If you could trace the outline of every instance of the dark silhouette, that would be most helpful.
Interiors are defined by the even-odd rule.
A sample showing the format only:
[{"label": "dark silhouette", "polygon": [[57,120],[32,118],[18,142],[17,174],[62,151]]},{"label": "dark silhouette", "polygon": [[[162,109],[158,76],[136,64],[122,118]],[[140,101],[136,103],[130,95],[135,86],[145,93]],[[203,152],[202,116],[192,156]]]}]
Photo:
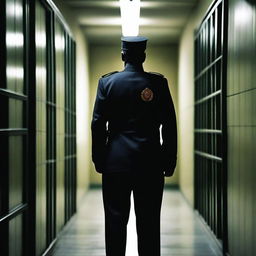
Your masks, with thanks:
[{"label": "dark silhouette", "polygon": [[[162,74],[144,72],[142,64],[145,59],[145,53],[147,38],[143,37],[122,37],[122,59],[125,63],[125,69],[120,72],[112,72],[102,76],[99,81],[92,122],[92,158],[97,172],[102,173],[103,196],[105,215],[105,230],[106,256],[124,256],[126,244],[126,228],[129,216],[131,191],[133,191],[138,241],[138,251],[140,256],[160,256],[160,215],[164,182],[164,176],[172,176],[176,165],[177,145],[176,116],[167,81]],[[163,144],[160,143],[160,125],[161,129]]]}]

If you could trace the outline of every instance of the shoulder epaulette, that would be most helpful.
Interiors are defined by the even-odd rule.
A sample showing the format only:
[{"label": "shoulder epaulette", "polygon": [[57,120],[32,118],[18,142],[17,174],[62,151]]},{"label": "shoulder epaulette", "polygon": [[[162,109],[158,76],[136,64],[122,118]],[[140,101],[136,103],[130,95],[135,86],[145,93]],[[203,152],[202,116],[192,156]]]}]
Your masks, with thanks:
[{"label": "shoulder epaulette", "polygon": [[111,75],[119,72],[120,71],[115,71],[102,75],[102,79],[104,77],[107,77]]},{"label": "shoulder epaulette", "polygon": [[165,76],[161,74],[156,72],[148,72],[148,73],[156,75],[163,77]]}]

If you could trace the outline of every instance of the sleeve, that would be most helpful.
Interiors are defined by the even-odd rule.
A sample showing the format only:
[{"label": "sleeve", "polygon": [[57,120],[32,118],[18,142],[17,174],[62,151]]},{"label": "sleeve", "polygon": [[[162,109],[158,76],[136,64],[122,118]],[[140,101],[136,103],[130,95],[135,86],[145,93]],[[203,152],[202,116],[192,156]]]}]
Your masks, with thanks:
[{"label": "sleeve", "polygon": [[161,147],[162,155],[162,159],[163,169],[165,176],[172,176],[174,172],[176,166],[177,156],[177,129],[175,109],[174,106],[170,92],[167,81],[164,77],[163,88],[163,93],[162,116],[161,120],[162,126],[162,138],[163,142]]},{"label": "sleeve", "polygon": [[92,139],[92,161],[94,162],[95,166],[97,172],[102,173],[104,166],[106,151],[107,133],[106,122],[107,124],[106,111],[106,97],[101,79],[100,78],[98,85],[97,93],[95,102],[94,107],[91,125]]}]

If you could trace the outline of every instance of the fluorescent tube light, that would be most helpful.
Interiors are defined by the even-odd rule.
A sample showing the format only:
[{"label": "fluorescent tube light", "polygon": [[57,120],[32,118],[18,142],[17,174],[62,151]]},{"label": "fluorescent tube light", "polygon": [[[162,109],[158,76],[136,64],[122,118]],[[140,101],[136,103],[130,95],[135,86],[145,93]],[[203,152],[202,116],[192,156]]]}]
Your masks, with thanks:
[{"label": "fluorescent tube light", "polygon": [[137,36],[139,33],[139,29],[140,9],[140,0],[120,0],[120,8],[121,16],[122,32],[123,36]]}]

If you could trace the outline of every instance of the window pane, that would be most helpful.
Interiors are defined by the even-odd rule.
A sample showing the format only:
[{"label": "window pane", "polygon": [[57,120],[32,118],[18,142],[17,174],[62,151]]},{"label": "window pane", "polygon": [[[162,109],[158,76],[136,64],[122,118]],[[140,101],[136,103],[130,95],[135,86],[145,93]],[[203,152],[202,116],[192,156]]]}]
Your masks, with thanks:
[{"label": "window pane", "polygon": [[22,203],[23,197],[23,137],[21,136],[10,136],[9,139],[9,209],[11,209],[21,203]]},{"label": "window pane", "polygon": [[16,79],[16,91],[20,93],[23,93],[24,88],[23,87],[24,81],[23,77],[24,72],[23,67],[23,55],[24,50],[23,26],[23,0],[16,0],[15,13],[15,26],[17,38],[16,45],[16,67],[19,73],[19,74]]},{"label": "window pane", "polygon": [[22,0],[9,0],[6,4],[6,12],[7,16],[6,21],[6,37],[7,59],[7,67],[6,71],[7,79],[7,88],[12,91],[23,92],[24,75],[23,60],[24,37],[23,34],[23,5]]},{"label": "window pane", "polygon": [[22,230],[22,215],[18,215],[20,216],[17,216],[9,222],[9,256],[21,256],[22,254],[23,235]]},{"label": "window pane", "polygon": [[13,128],[16,127],[16,100],[14,99],[9,99],[9,128]]},{"label": "window pane", "polygon": [[9,101],[9,128],[23,128],[23,101],[18,100],[10,98]]}]

